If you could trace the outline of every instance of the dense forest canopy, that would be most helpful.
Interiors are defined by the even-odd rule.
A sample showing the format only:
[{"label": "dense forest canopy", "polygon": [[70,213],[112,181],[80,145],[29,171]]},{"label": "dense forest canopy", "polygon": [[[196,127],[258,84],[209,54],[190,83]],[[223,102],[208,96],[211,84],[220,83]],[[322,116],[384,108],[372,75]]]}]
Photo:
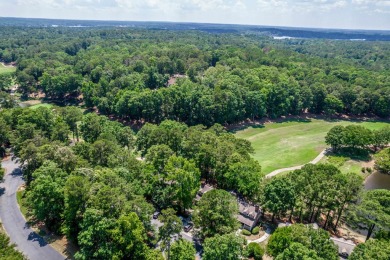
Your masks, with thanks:
[{"label": "dense forest canopy", "polygon": [[388,117],[390,113],[390,48],[386,42],[357,42],[324,40],[292,39],[280,41],[250,33],[239,35],[233,33],[213,34],[196,31],[170,31],[121,28],[37,28],[3,27],[0,39],[0,61],[17,63],[16,75],[20,91],[26,95],[41,90],[49,100],[82,100],[87,107],[96,107],[100,113],[114,115],[124,119],[141,120],[158,123],[166,119],[182,121],[190,125],[202,124],[210,127],[215,123],[226,124],[265,117],[275,118],[285,115],[296,115],[306,112],[330,114],[345,113],[356,115],[373,114],[380,117]]}]

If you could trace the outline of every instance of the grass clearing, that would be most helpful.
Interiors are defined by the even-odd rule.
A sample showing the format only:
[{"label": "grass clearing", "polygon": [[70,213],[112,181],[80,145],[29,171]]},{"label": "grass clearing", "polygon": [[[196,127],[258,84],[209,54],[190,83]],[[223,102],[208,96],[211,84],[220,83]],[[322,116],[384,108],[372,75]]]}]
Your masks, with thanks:
[{"label": "grass clearing", "polygon": [[4,64],[0,63],[0,74],[12,73],[16,71],[16,67],[8,66],[4,66]]},{"label": "grass clearing", "polygon": [[44,103],[40,103],[42,104],[38,104],[28,107],[31,109],[36,109],[41,107],[45,107],[50,109],[51,108],[54,106],[52,104]]},{"label": "grass clearing", "polygon": [[19,190],[16,195],[17,201],[18,204],[22,214],[26,220],[28,218],[27,214],[29,213],[28,209],[26,205],[26,198],[24,197],[25,191],[26,190]]},{"label": "grass clearing", "polygon": [[[259,161],[264,173],[267,174],[277,169],[301,165],[309,162],[315,158],[321,151],[327,147],[324,139],[327,133],[333,126],[340,125],[346,126],[352,124],[358,124],[373,130],[379,129],[390,124],[389,122],[373,121],[357,122],[342,120],[323,120],[319,119],[299,120],[292,120],[290,119],[285,121],[272,123],[267,123],[263,125],[249,127],[243,130],[235,132],[236,137],[246,139],[250,141],[255,151],[253,158]],[[352,164],[348,166],[345,167],[352,167],[355,171],[358,166]]]}]

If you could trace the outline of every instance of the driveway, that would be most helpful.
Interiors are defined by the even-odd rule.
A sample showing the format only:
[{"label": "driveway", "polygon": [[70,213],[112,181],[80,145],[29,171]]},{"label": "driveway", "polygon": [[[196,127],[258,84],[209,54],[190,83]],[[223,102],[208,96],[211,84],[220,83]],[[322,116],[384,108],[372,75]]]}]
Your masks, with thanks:
[{"label": "driveway", "polygon": [[5,181],[0,184],[0,219],[4,227],[10,238],[11,242],[16,244],[17,248],[31,260],[62,260],[66,258],[56,251],[28,226],[19,209],[16,198],[16,193],[18,189],[24,182],[22,178],[21,170],[19,168],[19,164],[11,159],[2,161],[2,167],[6,169]]}]

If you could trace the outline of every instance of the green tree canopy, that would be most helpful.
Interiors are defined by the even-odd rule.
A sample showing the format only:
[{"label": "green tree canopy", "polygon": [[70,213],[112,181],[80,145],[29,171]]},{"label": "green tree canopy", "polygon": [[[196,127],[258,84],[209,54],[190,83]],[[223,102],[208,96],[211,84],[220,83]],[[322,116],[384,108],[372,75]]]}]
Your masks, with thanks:
[{"label": "green tree canopy", "polygon": [[390,259],[390,245],[389,241],[383,240],[371,239],[364,243],[362,243],[356,246],[351,254],[348,259],[355,260],[364,260],[369,259],[382,260],[386,260]]},{"label": "green tree canopy", "polygon": [[361,197],[356,204],[351,205],[348,209],[347,215],[349,224],[368,231],[366,238],[367,241],[370,238],[374,231],[382,229],[387,230],[389,229],[388,223],[390,223],[390,190],[380,189],[363,192]]},{"label": "green tree canopy", "polygon": [[[277,259],[288,259],[288,257],[293,257],[290,259],[299,259],[300,256],[305,257],[303,259],[311,259],[310,256],[313,256],[314,259],[334,259],[334,260],[338,259],[338,252],[335,244],[330,239],[329,233],[321,229],[314,229],[310,227],[307,227],[301,224],[295,224],[287,227],[278,228],[272,235],[267,246],[267,252],[269,254]],[[293,245],[298,244],[300,245]]]},{"label": "green tree canopy", "polygon": [[238,260],[243,258],[245,254],[244,246],[245,244],[245,239],[241,238],[241,237],[234,234],[226,234],[224,235],[217,235],[213,237],[207,238],[204,243],[204,250],[203,259],[208,260]]},{"label": "green tree canopy", "polygon": [[173,260],[194,260],[195,258],[196,251],[194,247],[193,243],[183,239],[180,239],[171,245],[171,255],[170,259]]},{"label": "green tree canopy", "polygon": [[390,148],[386,148],[375,155],[375,169],[385,174],[390,174]]},{"label": "green tree canopy", "polygon": [[238,214],[238,204],[235,197],[230,194],[226,191],[218,189],[214,189],[204,194],[198,204],[195,210],[194,217],[194,222],[197,227],[201,228],[201,235],[204,237],[211,237],[217,234],[226,234],[230,233],[234,231],[238,228],[238,223],[236,219],[236,215]]}]

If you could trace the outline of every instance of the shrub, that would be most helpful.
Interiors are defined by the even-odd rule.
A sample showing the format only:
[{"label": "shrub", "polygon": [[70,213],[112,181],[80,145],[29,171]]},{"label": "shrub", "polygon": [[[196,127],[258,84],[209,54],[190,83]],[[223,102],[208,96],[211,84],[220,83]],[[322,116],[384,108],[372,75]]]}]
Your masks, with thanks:
[{"label": "shrub", "polygon": [[372,168],[368,167],[367,166],[366,171],[371,174],[372,172]]},{"label": "shrub", "polygon": [[244,230],[243,229],[241,233],[246,236],[250,236],[251,234],[251,232],[245,229]]},{"label": "shrub", "polygon": [[257,226],[253,228],[252,233],[254,235],[255,235],[259,234],[260,228]]},{"label": "shrub", "polygon": [[362,173],[365,173],[366,172],[366,168],[364,167],[362,167],[361,170]]},{"label": "shrub", "polygon": [[264,249],[257,243],[252,243],[254,242],[248,244],[247,251],[248,257],[252,257],[256,260],[261,260],[263,255],[264,255]]},{"label": "shrub", "polygon": [[3,180],[4,175],[5,177],[5,170],[2,168],[0,168],[0,182],[4,181]]}]

